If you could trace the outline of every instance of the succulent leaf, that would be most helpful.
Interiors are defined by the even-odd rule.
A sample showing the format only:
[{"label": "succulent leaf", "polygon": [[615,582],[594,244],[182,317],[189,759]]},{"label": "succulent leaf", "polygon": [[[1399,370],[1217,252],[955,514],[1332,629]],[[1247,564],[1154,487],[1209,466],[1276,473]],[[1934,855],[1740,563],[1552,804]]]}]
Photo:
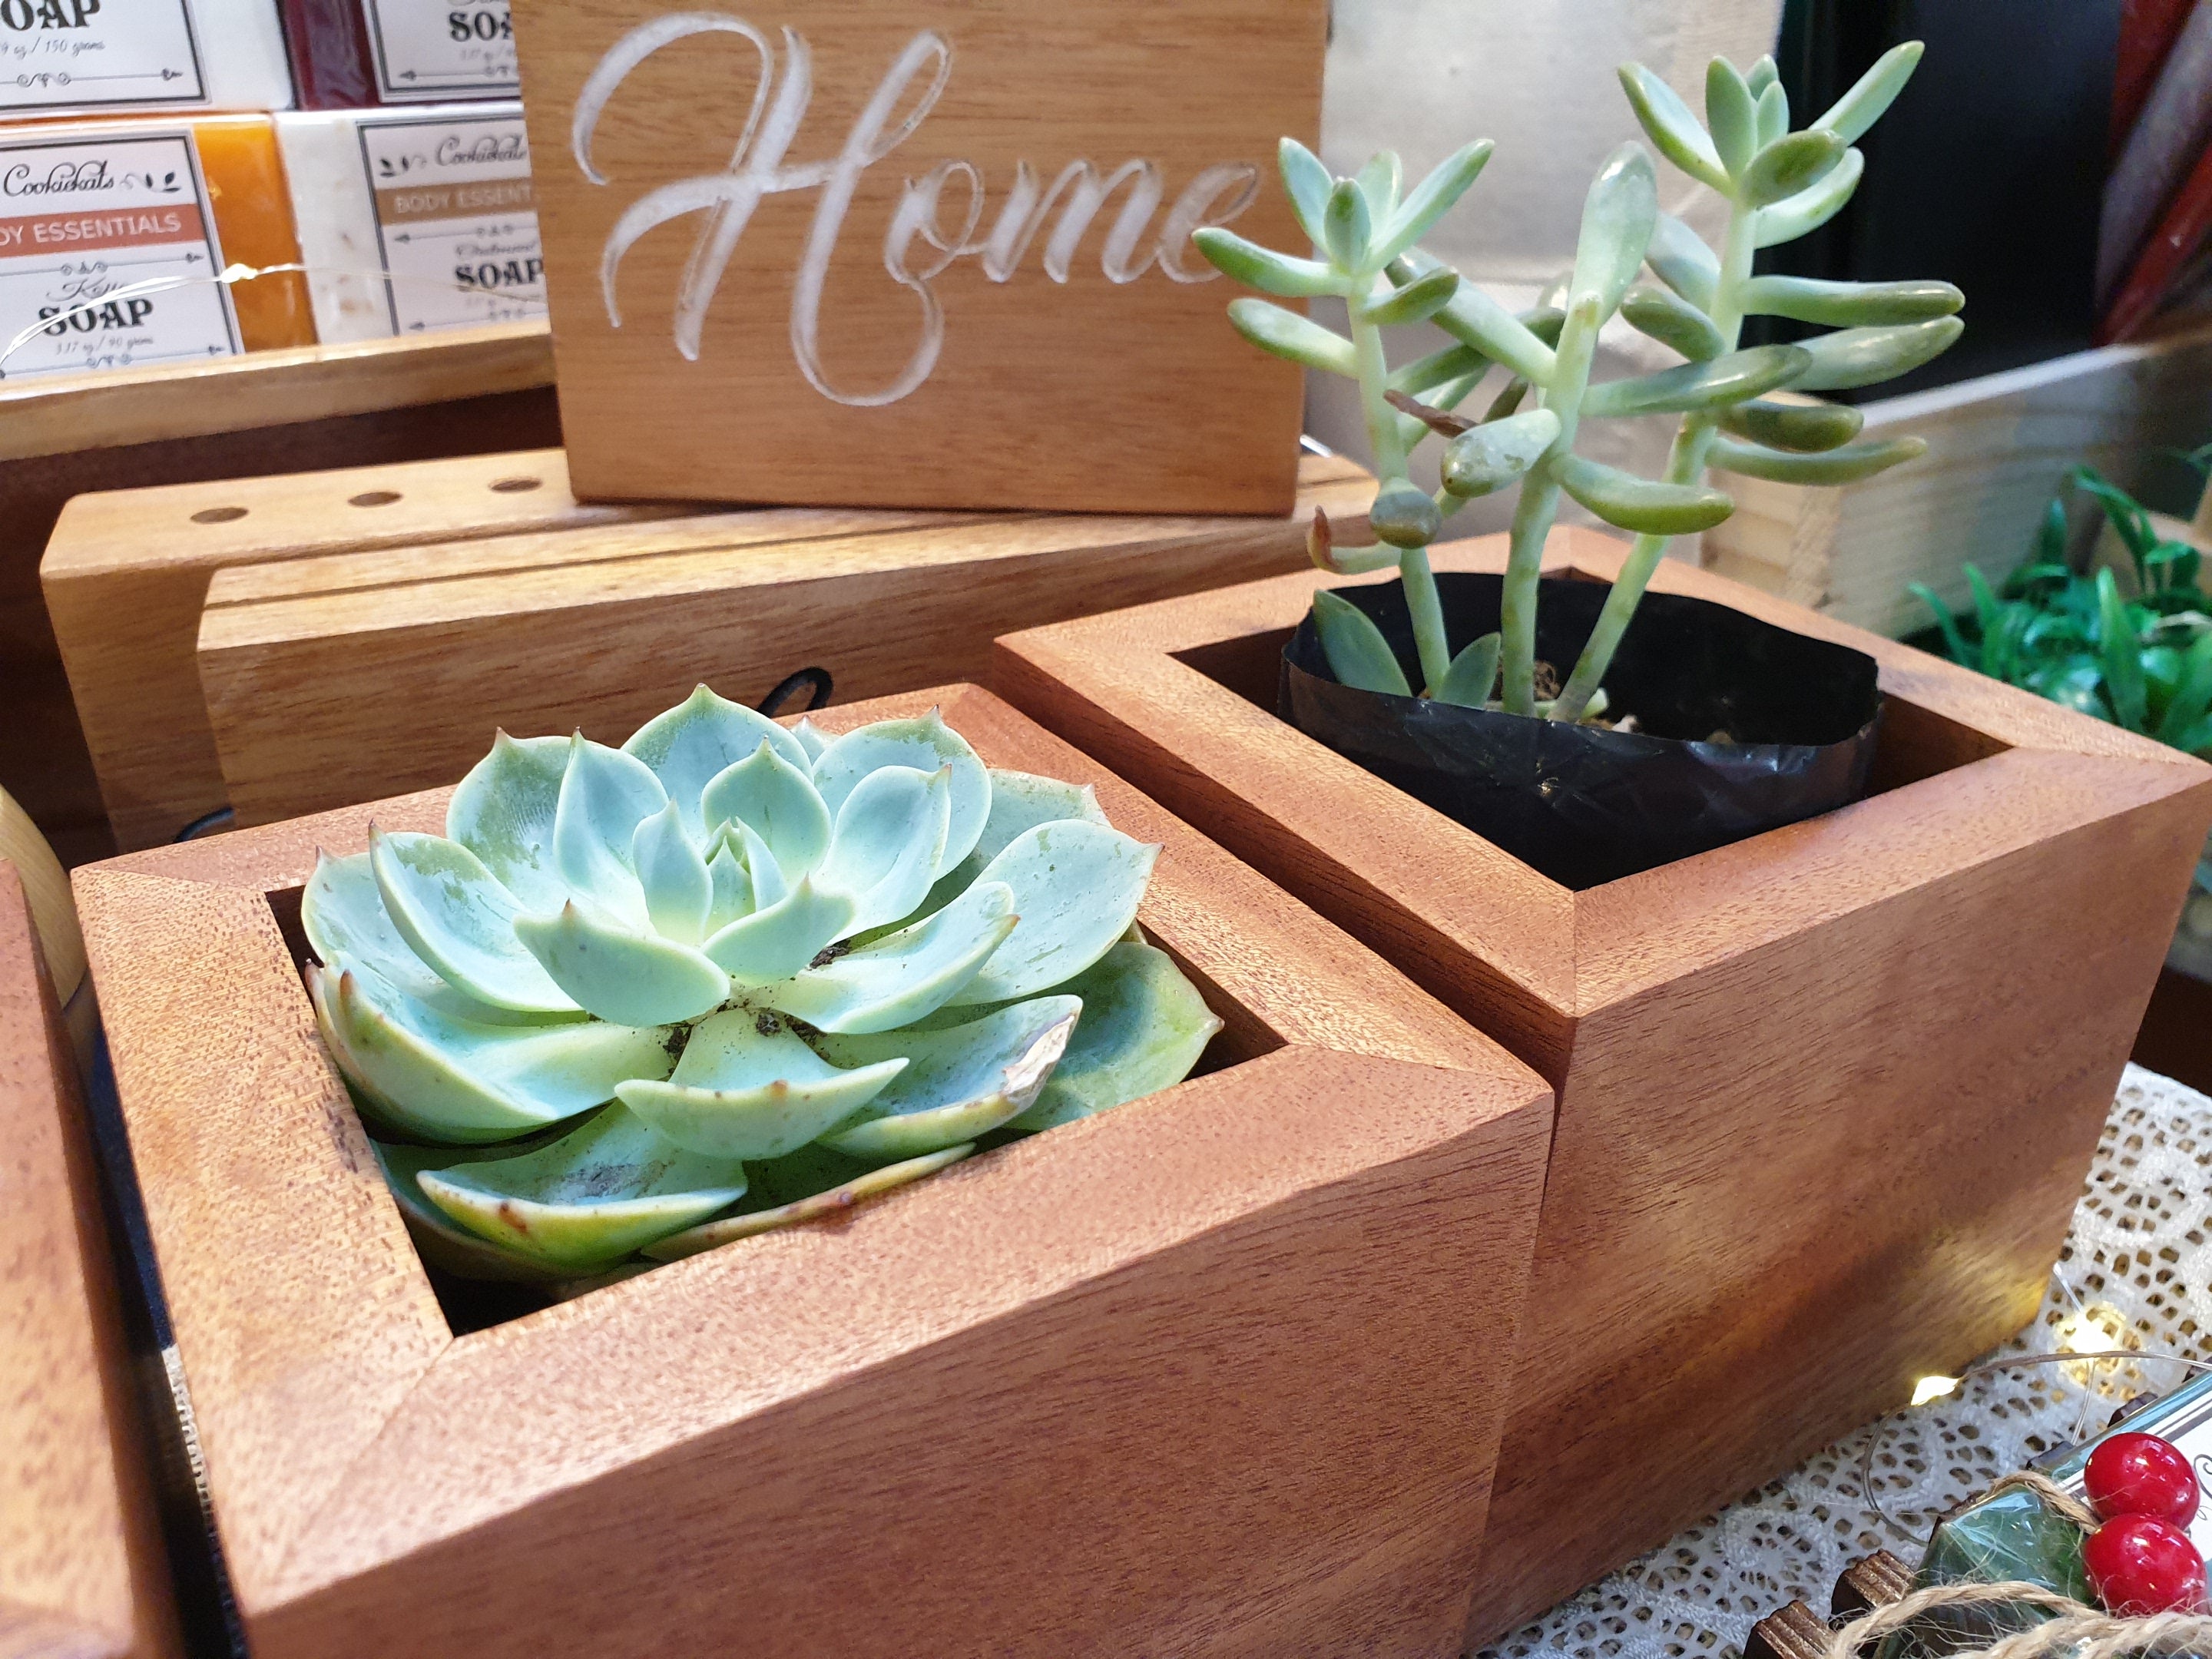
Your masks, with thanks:
[{"label": "succulent leaf", "polygon": [[1656,176],[1649,155],[1633,141],[1616,148],[1597,175],[1586,197],[1569,293],[1575,302],[1595,295],[1600,322],[1614,312],[1646,256],[1658,215]]},{"label": "succulent leaf", "polygon": [[675,800],[694,839],[703,842],[714,826],[702,821],[701,799],[707,785],[732,765],[750,757],[765,741],[793,764],[804,769],[810,763],[805,745],[799,738],[756,710],[720,697],[702,684],[681,704],[647,722],[625,742],[622,750],[651,769],[669,799]]},{"label": "succulent leaf", "polygon": [[1293,138],[1285,137],[1279,143],[1279,168],[1294,213],[1312,243],[1318,247],[1325,243],[1323,226],[1328,202],[1336,180],[1316,155]]},{"label": "succulent leaf", "polygon": [[1470,347],[1455,343],[1401,368],[1389,377],[1388,388],[1414,396],[1470,374],[1480,375],[1490,367],[1491,358]]},{"label": "succulent leaf", "polygon": [[1739,198],[1747,207],[1765,208],[1811,188],[1840,162],[1849,146],[1833,132],[1815,129],[1785,136],[1762,148],[1748,164],[1736,186]]},{"label": "succulent leaf", "polygon": [[1440,265],[1391,292],[1385,298],[1364,308],[1364,319],[1379,326],[1394,326],[1426,320],[1449,301],[1460,283],[1459,273],[1449,267]]},{"label": "succulent leaf", "polygon": [[1246,297],[1231,301],[1227,313],[1233,326],[1246,340],[1274,356],[1304,367],[1321,369],[1350,377],[1357,374],[1356,357],[1352,342],[1327,327],[1270,302]]},{"label": "succulent leaf", "polygon": [[1816,453],[1784,452],[1725,437],[1716,438],[1709,464],[1720,470],[1778,482],[1819,485],[1836,485],[1856,482],[1917,458],[1926,452],[1926,441],[1915,435],[1860,444],[1848,444]]},{"label": "succulent leaf", "polygon": [[1047,823],[1071,820],[1106,826],[1109,821],[1097,802],[1095,788],[1018,771],[992,769],[992,808],[971,857],[978,860],[977,872],[1025,832]]},{"label": "succulent leaf", "polygon": [[458,1228],[442,1211],[430,1202],[417,1182],[424,1169],[443,1169],[489,1158],[509,1158],[520,1149],[512,1144],[471,1151],[451,1146],[393,1145],[372,1140],[371,1147],[386,1185],[421,1255],[431,1265],[466,1278],[508,1282],[544,1283],[557,1276],[552,1270],[517,1258],[484,1239]]},{"label": "succulent leaf", "polygon": [[731,976],[700,949],[632,927],[574,898],[554,917],[520,915],[514,924],[515,936],[560,988],[599,1019],[628,1025],[672,1024],[698,1018],[720,1006],[729,996]]},{"label": "succulent leaf", "polygon": [[1364,611],[1327,589],[1317,589],[1312,599],[1312,613],[1327,660],[1338,682],[1357,690],[1411,697],[1413,690],[1395,655],[1375,623]]},{"label": "succulent leaf", "polygon": [[1771,54],[1761,56],[1746,75],[1747,86],[1755,98],[1763,98],[1767,88],[1779,82],[1778,68]]},{"label": "succulent leaf", "polygon": [[1863,412],[1851,405],[1824,403],[1800,404],[1752,400],[1729,406],[1720,413],[1719,422],[1723,430],[1771,448],[1802,452],[1828,451],[1850,441],[1863,426]]},{"label": "succulent leaf", "polygon": [[647,1244],[693,1225],[743,1197],[747,1182],[742,1164],[684,1152],[618,1104],[550,1144],[507,1159],[482,1159],[417,1174],[418,1185],[434,1205],[459,1226],[523,1258],[565,1272],[581,1273],[611,1265]]},{"label": "succulent leaf", "polygon": [[1559,483],[1568,494],[1607,523],[1642,534],[1668,536],[1697,532],[1723,521],[1735,510],[1732,499],[1722,492],[1697,485],[1679,485],[1653,481],[1577,456],[1566,456],[1557,464]]},{"label": "succulent leaf", "polygon": [[637,823],[667,804],[670,797],[653,771],[630,754],[586,740],[580,732],[573,736],[556,811],[552,847],[554,865],[569,896],[581,896],[600,909],[629,925],[642,927],[647,922],[643,892],[631,860],[634,834]]},{"label": "succulent leaf", "polygon": [[1756,99],[1755,124],[1757,145],[1762,148],[1786,135],[1789,130],[1790,110],[1787,91],[1777,79],[1769,82],[1762,88],[1747,84]]},{"label": "succulent leaf", "polygon": [[634,1080],[619,1085],[616,1095],[640,1120],[684,1151],[711,1158],[759,1160],[780,1158],[798,1150],[866,1106],[908,1066],[908,1060],[890,1053],[860,1060],[831,1060],[818,1054],[775,1016],[738,1007],[714,1015],[696,1025],[673,1073],[666,1081]]},{"label": "succulent leaf", "polygon": [[[850,928],[860,931],[899,920],[915,910],[939,874],[950,813],[952,769],[949,763],[931,774],[902,765],[884,765],[866,774],[840,805],[832,846],[817,874],[824,885],[854,895],[855,912]],[[980,818],[970,834],[980,836]]]},{"label": "succulent leaf", "polygon": [[1812,361],[1805,349],[1793,345],[1766,345],[1735,351],[1707,362],[1692,362],[1649,374],[1606,383],[1592,388],[1584,400],[1583,411],[1591,416],[1632,416],[1658,412],[1682,412],[1724,407],[1789,383],[1808,368]]},{"label": "succulent leaf", "polygon": [[1794,389],[1808,392],[1852,388],[1882,382],[1917,368],[1946,350],[1963,332],[1964,324],[1956,317],[1944,317],[1913,325],[1850,329],[1809,338],[1802,344],[1814,357],[1813,366],[1791,382]]},{"label": "succulent leaf", "polygon": [[1396,212],[1402,185],[1402,162],[1396,152],[1384,150],[1376,153],[1360,171],[1354,180],[1369,206],[1371,222],[1377,227],[1387,222]]},{"label": "succulent leaf", "polygon": [[1561,428],[1558,415],[1549,409],[1537,409],[1480,424],[1453,439],[1447,447],[1440,467],[1443,487],[1452,495],[1468,499],[1487,494],[1528,471],[1559,439]]},{"label": "succulent leaf", "polygon": [[1912,323],[1955,313],[1965,303],[1961,289],[1941,281],[1905,281],[1875,283],[1830,281],[1790,276],[1767,276],[1752,278],[1744,288],[1744,309],[1747,314],[1776,315],[1810,323],[1838,326],[1876,325]]},{"label": "succulent leaf", "polygon": [[990,861],[978,878],[978,887],[1004,884],[1010,890],[1019,924],[978,974],[946,1000],[955,1005],[1003,1001],[1034,995],[1079,974],[1100,957],[1132,926],[1160,849],[1104,825],[1072,820],[1041,824],[1019,835]]},{"label": "succulent leaf", "polygon": [[784,1199],[769,1206],[709,1221],[645,1247],[641,1254],[654,1261],[674,1261],[739,1239],[814,1220],[843,1216],[860,1202],[934,1174],[975,1152],[970,1143],[876,1169],[817,1145],[750,1171],[763,1191],[787,1191],[804,1185],[811,1189],[804,1194]]},{"label": "succulent leaf", "polygon": [[1854,148],[1819,182],[1796,195],[1759,210],[1755,229],[1755,246],[1763,248],[1798,239],[1828,222],[1848,203],[1864,173],[1864,156]]},{"label": "succulent leaf", "polygon": [[711,896],[706,931],[708,938],[757,908],[751,874],[726,836],[717,844],[708,862]]},{"label": "succulent leaf", "polygon": [[446,836],[468,848],[526,908],[550,909],[566,898],[550,855],[556,805],[570,748],[569,739],[549,737],[518,740],[500,731],[490,753],[465,775],[448,803]]},{"label": "succulent leaf", "polygon": [[712,905],[713,884],[706,861],[687,832],[679,809],[672,799],[662,811],[641,821],[633,835],[632,860],[641,885],[650,925],[659,935],[683,944],[696,945],[705,934]]},{"label": "succulent leaf", "polygon": [[935,1012],[971,982],[1017,927],[1013,890],[1001,880],[979,880],[938,912],[755,993],[754,1000],[832,1034],[890,1031]]},{"label": "succulent leaf", "polygon": [[1224,274],[1261,291],[1285,298],[1306,298],[1344,294],[1347,281],[1328,263],[1279,253],[1219,227],[1208,226],[1194,232],[1193,241],[1202,256]]},{"label": "succulent leaf", "polygon": [[1729,178],[1711,141],[1691,110],[1669,85],[1640,64],[1621,65],[1619,76],[1639,122],[1659,151],[1684,172],[1716,190],[1726,193],[1730,188]]},{"label": "succulent leaf", "polygon": [[1705,314],[1664,288],[1640,285],[1631,288],[1622,301],[1620,314],[1634,328],[1695,362],[1712,359],[1726,349],[1726,340]]},{"label": "succulent leaf", "polygon": [[945,842],[938,856],[938,874],[957,864],[973,849],[990,807],[988,770],[967,741],[946,725],[934,707],[920,719],[879,721],[855,728],[833,742],[814,765],[813,782],[830,813],[836,815],[865,776],[881,767],[906,767],[930,775],[948,765],[951,769]]},{"label": "succulent leaf", "polygon": [[1715,301],[1720,273],[1719,259],[1697,234],[1679,220],[1662,211],[1657,215],[1645,256],[1646,262],[1662,283],[1689,304],[1709,314]]},{"label": "succulent leaf", "polygon": [[1064,1054],[1033,1103],[1009,1127],[1027,1133],[1051,1128],[1170,1087],[1185,1079],[1223,1024],[1166,953],[1139,941],[1118,942],[1091,968],[1060,988],[1067,999],[1080,1000],[1081,1014]]},{"label": "succulent leaf", "polygon": [[1085,1010],[1079,997],[1064,994],[1032,998],[963,1024],[927,1031],[907,1030],[866,1036],[825,1036],[817,1040],[823,1058],[836,1066],[904,1065],[905,1068],[856,1115],[857,1121],[823,1138],[825,1146],[871,1161],[908,1158],[945,1149],[994,1130],[1030,1107],[1046,1085]]},{"label": "succulent leaf", "polygon": [[1480,636],[1455,654],[1442,684],[1431,690],[1431,696],[1439,702],[1477,708],[1486,703],[1496,684],[1503,641],[1502,634],[1494,632]]},{"label": "succulent leaf", "polygon": [[1889,49],[1844,95],[1813,124],[1813,127],[1834,133],[1844,144],[1853,143],[1881,117],[1910,80],[1925,49],[1922,41],[1908,41]]},{"label": "succulent leaf", "polygon": [[803,749],[809,767],[826,750],[832,738],[812,721],[810,716],[802,716],[789,730],[789,734]]},{"label": "succulent leaf", "polygon": [[1425,547],[1441,531],[1442,514],[1431,495],[1404,477],[1386,481],[1369,507],[1368,524],[1378,540],[1397,548]]},{"label": "succulent leaf", "polygon": [[368,853],[337,859],[319,852],[317,866],[302,891],[302,927],[318,958],[327,964],[342,957],[372,972],[396,991],[443,1014],[477,1024],[534,1024],[585,1018],[580,1010],[567,1014],[529,1014],[497,1007],[462,993],[427,965],[399,933],[385,908]]},{"label": "succulent leaf", "polygon": [[374,975],[339,958],[326,967],[308,963],[304,975],[322,1032],[340,1068],[398,1130],[423,1138],[468,1143],[510,1139],[587,1110],[612,1097],[617,1084],[632,1078],[665,1076],[672,1065],[665,1030],[639,1029],[590,1020],[543,1026],[482,1025],[437,1013],[401,994]]},{"label": "succulent leaf", "polygon": [[[1431,321],[1455,340],[1536,385],[1547,385],[1555,371],[1555,351],[1532,327],[1510,313],[1474,283],[1461,282],[1449,301],[1431,317]],[[1398,263],[1416,274],[1425,275],[1441,264],[1419,250],[1409,250]]]},{"label": "succulent leaf", "polygon": [[470,998],[495,1006],[526,1013],[572,1013],[580,1005],[562,991],[517,940],[514,927],[520,908],[514,898],[465,846],[443,837],[416,833],[386,834],[371,827],[369,861],[386,914],[418,958]]},{"label": "succulent leaf", "polygon": [[724,769],[706,785],[701,798],[701,818],[710,830],[729,822],[740,823],[756,831],[788,883],[817,866],[827,853],[832,836],[833,817],[812,780],[811,765],[797,764],[764,739],[751,755]]},{"label": "succulent leaf", "polygon": [[1334,264],[1346,272],[1363,272],[1366,268],[1372,228],[1372,214],[1367,196],[1355,179],[1339,179],[1332,189],[1323,215],[1322,240]]},{"label": "succulent leaf", "polygon": [[1484,138],[1464,146],[1431,171],[1381,231],[1371,255],[1378,264],[1389,264],[1425,235],[1477,179],[1494,149],[1492,141]]},{"label": "succulent leaf", "polygon": [[1741,75],[1725,58],[1715,57],[1708,65],[1705,93],[1706,123],[1717,158],[1731,177],[1740,175],[1759,149],[1758,98]]},{"label": "succulent leaf", "polygon": [[702,945],[702,951],[740,986],[763,986],[790,978],[849,932],[858,908],[854,896],[838,889],[817,886],[810,872],[780,899],[721,928]]}]

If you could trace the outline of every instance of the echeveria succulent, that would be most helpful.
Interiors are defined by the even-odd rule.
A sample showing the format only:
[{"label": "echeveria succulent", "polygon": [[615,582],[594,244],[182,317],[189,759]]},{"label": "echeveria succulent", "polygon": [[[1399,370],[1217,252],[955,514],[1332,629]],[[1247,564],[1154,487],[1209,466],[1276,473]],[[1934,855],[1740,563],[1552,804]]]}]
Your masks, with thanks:
[{"label": "echeveria succulent", "polygon": [[[1917,438],[1853,444],[1862,417],[1852,409],[1767,400],[1767,393],[1867,386],[1920,367],[1959,337],[1961,293],[1943,282],[1838,283],[1753,274],[1756,250],[1807,234],[1842,210],[1863,171],[1855,142],[1882,114],[1913,73],[1921,46],[1895,47],[1806,131],[1791,131],[1789,101],[1771,58],[1745,73],[1716,58],[1706,74],[1705,123],[1655,74],[1632,64],[1620,76],[1639,123],[1666,159],[1726,200],[1729,223],[1718,252],[1658,207],[1656,168],[1640,144],[1624,144],[1608,157],[1587,194],[1571,270],[1537,308],[1516,315],[1417,245],[1477,179],[1493,148],[1486,139],[1466,145],[1407,191],[1396,155],[1379,153],[1352,179],[1340,179],[1294,139],[1280,144],[1282,181],[1313,257],[1275,252],[1216,226],[1194,234],[1198,249],[1229,276],[1286,301],[1337,298],[1347,307],[1350,337],[1287,307],[1249,297],[1231,302],[1230,320],[1253,344],[1295,363],[1357,380],[1380,487],[1368,519],[1376,543],[1364,550],[1334,543],[1326,517],[1316,516],[1310,544],[1316,564],[1339,575],[1399,567],[1426,695],[1442,702],[1573,721],[1601,711],[1601,684],[1622,635],[1670,539],[1723,522],[1735,502],[1705,482],[1708,469],[1797,483],[1836,484],[1865,477],[1923,452]],[[1538,700],[1534,646],[1541,554],[1564,495],[1638,538],[1580,660],[1555,699]],[[1426,549],[1465,501],[1519,483],[1499,630],[1451,650]],[[1313,619],[1332,669],[1345,685],[1407,696],[1413,687],[1375,623],[1355,605],[1316,599]],[[1656,414],[1681,416],[1664,477],[1648,480],[1574,453],[1583,420]],[[1686,360],[1653,374],[1597,384],[1590,378],[1599,333],[1615,315]],[[1837,328],[1802,344],[1737,347],[1743,319],[1760,313]],[[1386,362],[1382,330],[1427,320],[1449,343],[1393,371]],[[1408,454],[1433,433],[1447,440],[1433,495],[1408,477]],[[1489,379],[1498,389],[1480,420],[1455,414]]]},{"label": "echeveria succulent", "polygon": [[410,1224],[442,1265],[478,1276],[568,1279],[606,1270],[641,1251],[665,1258],[798,1219],[945,1166],[988,1135],[1046,1128],[1168,1086],[1185,1076],[1219,1024],[1170,958],[1138,936],[1133,920],[1158,852],[1110,827],[1089,789],[988,767],[935,711],[826,737],[805,720],[790,730],[703,687],[614,749],[576,737],[498,740],[453,794],[444,836],[372,831],[368,853],[320,860],[303,896],[308,988],[327,1046],[354,1090]]}]

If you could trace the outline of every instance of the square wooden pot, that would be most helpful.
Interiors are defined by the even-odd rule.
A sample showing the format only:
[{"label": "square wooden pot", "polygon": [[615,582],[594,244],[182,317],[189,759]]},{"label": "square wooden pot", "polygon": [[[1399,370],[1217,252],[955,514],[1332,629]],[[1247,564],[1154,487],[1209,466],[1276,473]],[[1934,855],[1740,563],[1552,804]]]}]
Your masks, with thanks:
[{"label": "square wooden pot", "polygon": [[179,1652],[177,1626],[135,1401],[82,1094],[21,882],[14,865],[0,859],[0,1659],[156,1659]]},{"label": "square wooden pot", "polygon": [[1139,919],[1228,1022],[1206,1071],[1169,1091],[983,1156],[856,1211],[842,1226],[800,1228],[701,1255],[531,1315],[456,1336],[384,1188],[300,986],[296,902],[317,848],[359,848],[372,817],[389,830],[441,825],[444,790],[128,856],[76,872],[88,949],[222,1541],[256,1659],[519,1656],[1137,1654],[1456,1654],[1480,1535],[1551,1131],[1547,1085],[1382,963],[1113,776],[981,690],[954,688],[830,710],[839,726],[939,704],[989,762],[1092,783],[1116,825],[1165,848]]},{"label": "square wooden pot", "polygon": [[[1664,563],[1656,583],[1874,653],[1888,699],[1870,797],[1825,817],[1579,893],[1555,884],[1275,717],[1279,650],[1307,607],[1314,578],[1290,576],[1004,638],[994,671],[1002,692],[1349,930],[1549,1078],[1559,1111],[1516,1387],[1470,1638],[1498,1634],[1908,1396],[1918,1375],[1954,1370],[2033,1316],[2212,815],[2212,769],[2146,740],[1683,564]],[[1610,537],[1562,529],[1551,543],[1553,572],[1610,580],[1624,549]],[[1503,537],[1438,550],[1441,569],[1501,570]]]}]

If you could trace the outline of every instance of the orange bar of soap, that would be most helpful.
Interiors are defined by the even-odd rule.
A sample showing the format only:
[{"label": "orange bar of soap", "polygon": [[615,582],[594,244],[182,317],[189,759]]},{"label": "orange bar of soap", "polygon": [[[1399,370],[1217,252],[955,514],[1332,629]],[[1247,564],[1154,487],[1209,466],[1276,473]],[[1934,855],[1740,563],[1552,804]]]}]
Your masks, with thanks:
[{"label": "orange bar of soap", "polygon": [[[277,146],[275,123],[265,113],[198,117],[191,120],[224,259],[258,267],[297,264],[301,258],[287,182]],[[317,341],[307,279],[299,272],[288,272],[235,283],[231,290],[242,343],[246,349],[311,344]]]}]

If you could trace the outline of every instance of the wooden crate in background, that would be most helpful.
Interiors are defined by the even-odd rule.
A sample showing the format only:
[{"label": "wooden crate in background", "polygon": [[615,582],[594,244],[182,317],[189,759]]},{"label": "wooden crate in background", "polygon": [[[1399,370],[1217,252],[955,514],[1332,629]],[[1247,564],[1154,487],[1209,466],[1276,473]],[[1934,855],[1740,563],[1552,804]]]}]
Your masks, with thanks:
[{"label": "wooden crate in background", "polygon": [[1926,610],[1905,591],[1909,582],[1923,580],[1960,611],[1971,607],[1962,566],[1972,560],[1993,577],[2020,562],[2046,506],[2069,467],[2086,461],[2125,487],[2136,488],[2168,449],[2190,449],[2212,440],[2212,326],[2199,325],[2163,339],[2087,351],[1922,392],[1864,404],[1866,440],[1917,433],[1930,441],[1928,456],[1844,489],[1788,485],[1716,472],[1712,480],[1737,499],[1736,515],[1703,536],[1704,568],[1859,627],[1896,636],[1928,624]]},{"label": "wooden crate in background", "polygon": [[[65,502],[87,492],[543,446],[559,442],[549,337],[543,320],[443,332],[433,337],[258,353],[204,362],[0,383],[0,785],[22,804],[69,864],[114,850],[107,815],[39,582],[40,559]],[[157,562],[191,532],[144,526],[132,557]]]}]

